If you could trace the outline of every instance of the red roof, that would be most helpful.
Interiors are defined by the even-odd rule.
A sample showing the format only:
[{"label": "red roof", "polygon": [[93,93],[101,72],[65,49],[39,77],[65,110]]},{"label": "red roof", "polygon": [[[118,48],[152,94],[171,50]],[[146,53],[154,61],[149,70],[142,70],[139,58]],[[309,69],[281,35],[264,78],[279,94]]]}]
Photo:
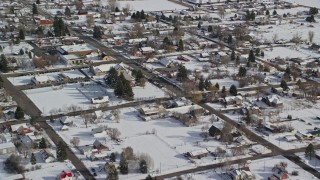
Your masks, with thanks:
[{"label": "red roof", "polygon": [[40,25],[50,25],[54,23],[50,20],[46,20],[48,19],[44,20],[40,20]]},{"label": "red roof", "polygon": [[73,176],[71,172],[65,172],[60,175],[60,179],[63,179],[67,177],[72,177]]}]

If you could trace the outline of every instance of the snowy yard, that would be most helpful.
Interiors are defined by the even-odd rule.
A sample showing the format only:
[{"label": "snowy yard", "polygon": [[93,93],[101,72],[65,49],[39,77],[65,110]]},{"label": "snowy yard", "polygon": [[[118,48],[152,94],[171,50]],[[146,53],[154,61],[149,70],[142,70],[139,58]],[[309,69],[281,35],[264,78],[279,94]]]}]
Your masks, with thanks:
[{"label": "snowy yard", "polygon": [[[134,0],[132,1],[119,1],[120,8],[125,8],[128,4],[132,10],[135,11],[139,11],[144,10],[145,12],[154,11],[160,11],[179,10],[186,9],[188,8],[169,1],[167,0]],[[102,3],[106,5],[108,4],[108,1],[106,0]]]}]

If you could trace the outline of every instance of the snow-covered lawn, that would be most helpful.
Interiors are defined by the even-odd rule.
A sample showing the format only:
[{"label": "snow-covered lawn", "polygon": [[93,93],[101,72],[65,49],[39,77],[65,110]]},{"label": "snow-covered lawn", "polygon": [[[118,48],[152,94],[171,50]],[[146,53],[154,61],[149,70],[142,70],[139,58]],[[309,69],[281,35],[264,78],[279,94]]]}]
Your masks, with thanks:
[{"label": "snow-covered lawn", "polygon": [[146,82],[145,85],[145,87],[136,86],[132,88],[134,95],[134,99],[137,100],[150,99],[166,97],[167,96],[164,91],[165,90],[160,89],[152,84],[148,82]]},{"label": "snow-covered lawn", "polygon": [[320,57],[320,54],[314,53],[312,53],[312,51],[304,49],[291,47],[276,47],[267,49],[264,50],[265,54],[264,59],[273,59],[278,57],[281,58],[299,58],[304,59],[311,58]]},{"label": "snow-covered lawn", "polygon": [[211,82],[214,86],[217,82],[218,83],[221,90],[223,86],[225,86],[227,90],[231,87],[229,86],[236,85],[234,86],[239,87],[239,82],[231,79],[232,78],[225,78],[221,79],[217,79],[211,80]]},{"label": "snow-covered lawn", "polygon": [[45,114],[51,113],[54,109],[62,112],[66,112],[70,106],[75,106],[79,107],[83,109],[88,109],[92,106],[91,103],[91,98],[108,95],[106,91],[100,86],[93,84],[93,83],[83,86],[79,83],[80,84],[67,84],[62,86],[56,87],[49,87],[27,90],[23,91],[35,104],[41,111]]},{"label": "snow-covered lawn", "polygon": [[[139,11],[144,10],[145,12],[154,11],[163,11],[168,10],[166,11],[173,10],[177,10],[188,9],[187,7],[179,5],[175,3],[171,2],[167,0],[138,0],[130,1],[126,0],[128,1],[118,1],[120,8],[125,8],[128,4],[133,11]],[[102,3],[106,5],[108,4],[108,0],[104,0]]]}]

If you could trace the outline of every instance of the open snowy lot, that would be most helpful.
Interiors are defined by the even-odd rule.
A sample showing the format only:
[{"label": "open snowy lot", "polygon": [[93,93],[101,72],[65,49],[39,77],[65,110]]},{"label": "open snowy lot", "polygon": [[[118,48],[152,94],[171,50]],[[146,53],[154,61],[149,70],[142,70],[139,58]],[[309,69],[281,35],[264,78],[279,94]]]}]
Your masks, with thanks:
[{"label": "open snowy lot", "polygon": [[294,3],[301,5],[307,6],[320,8],[320,0],[285,0],[283,1]]},{"label": "open snowy lot", "polygon": [[109,95],[101,86],[96,85],[93,83],[86,84],[83,86],[79,83],[77,84],[68,84],[56,87],[49,87],[27,90],[23,91],[35,104],[44,114],[52,113],[54,111],[62,112],[66,112],[70,106],[76,106],[83,109],[89,109],[91,105],[91,98]]},{"label": "open snowy lot", "polygon": [[291,47],[276,47],[272,48],[264,49],[265,55],[263,59],[267,59],[282,58],[298,58],[302,59],[315,58],[320,57],[320,53],[314,53],[311,51],[306,49]]},{"label": "open snowy lot", "polygon": [[[118,1],[120,8],[123,8],[129,5],[131,9],[135,11],[139,11],[144,10],[145,12],[154,11],[162,11],[177,10],[188,9],[187,7],[179,5],[175,3],[171,2],[167,0],[134,0],[132,1]],[[108,4],[108,0],[103,0],[102,4],[106,5]]]}]

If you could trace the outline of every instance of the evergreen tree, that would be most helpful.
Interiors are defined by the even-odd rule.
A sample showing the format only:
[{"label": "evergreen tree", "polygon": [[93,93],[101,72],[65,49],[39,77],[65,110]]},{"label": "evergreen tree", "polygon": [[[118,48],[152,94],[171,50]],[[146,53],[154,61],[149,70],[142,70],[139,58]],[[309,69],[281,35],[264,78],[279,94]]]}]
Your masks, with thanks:
[{"label": "evergreen tree", "polygon": [[32,165],[35,165],[36,163],[36,158],[33,152],[31,155],[31,157],[30,161]]},{"label": "evergreen tree", "polygon": [[216,83],[215,86],[217,89],[218,91],[220,88],[220,87],[218,83]]},{"label": "evergreen tree", "polygon": [[269,16],[270,14],[269,10],[266,10],[266,15]]},{"label": "evergreen tree", "polygon": [[131,19],[137,19],[136,13],[134,12],[133,14],[132,12]]},{"label": "evergreen tree", "polygon": [[251,20],[255,20],[255,15],[254,11],[251,11],[250,18]]},{"label": "evergreen tree", "polygon": [[37,5],[34,3],[33,2],[32,11],[33,15],[37,15],[38,13]]},{"label": "evergreen tree", "polygon": [[280,86],[281,87],[282,87],[285,92],[288,88],[287,82],[284,80],[282,80]]},{"label": "evergreen tree", "polygon": [[21,107],[18,106],[16,109],[15,113],[15,117],[16,119],[20,119],[24,118],[24,112]]},{"label": "evergreen tree", "polygon": [[197,28],[198,26],[198,29],[201,29],[201,23],[199,21]]},{"label": "evergreen tree", "polygon": [[4,73],[5,73],[9,71],[7,58],[6,58],[4,54],[1,54],[0,59],[0,70]]},{"label": "evergreen tree", "polygon": [[313,22],[316,22],[314,18],[314,15],[312,15],[308,17],[307,16],[306,21],[311,23]]},{"label": "evergreen tree", "polygon": [[260,55],[263,57],[264,57],[264,51],[261,51]]},{"label": "evergreen tree", "polygon": [[250,62],[255,62],[255,56],[253,50],[250,50],[250,51],[248,59]]},{"label": "evergreen tree", "polygon": [[47,148],[47,144],[45,139],[43,138],[42,137],[39,143],[39,148],[42,149],[46,149]]},{"label": "evergreen tree", "polygon": [[188,78],[188,76],[187,69],[185,68],[186,67],[180,64],[178,67],[178,71],[177,76],[178,80],[184,82],[182,81],[186,81]]},{"label": "evergreen tree", "polygon": [[62,162],[67,159],[67,154],[65,145],[60,141],[57,146],[56,155],[58,161]]},{"label": "evergreen tree", "polygon": [[124,94],[124,86],[122,81],[118,80],[117,79],[116,85],[114,91],[115,95],[118,96],[122,97]]},{"label": "evergreen tree", "polygon": [[307,147],[305,151],[305,155],[310,158],[310,161],[312,157],[315,156],[315,150],[313,144],[310,143]]},{"label": "evergreen tree", "polygon": [[150,174],[144,179],[147,180],[154,180],[151,176]]},{"label": "evergreen tree", "polygon": [[229,92],[231,95],[236,96],[237,94],[237,89],[235,85],[232,85],[229,90]]},{"label": "evergreen tree", "polygon": [[311,15],[314,15],[318,14],[318,8],[314,7],[311,7],[309,11],[310,16]]},{"label": "evergreen tree", "polygon": [[146,19],[146,14],[145,16],[144,10],[141,10],[140,17],[142,19]]},{"label": "evergreen tree", "polygon": [[128,163],[124,152],[121,153],[119,168],[120,168],[120,172],[123,174],[128,174]]},{"label": "evergreen tree", "polygon": [[273,12],[274,17],[276,14],[277,16],[277,11],[275,9]]},{"label": "evergreen tree", "polygon": [[180,39],[179,42],[178,47],[178,51],[184,51],[184,45],[182,39]]},{"label": "evergreen tree", "polygon": [[233,39],[232,41],[232,37],[231,33],[228,37],[227,42],[228,44],[232,44]]},{"label": "evergreen tree", "polygon": [[208,32],[212,32],[213,30],[213,28],[210,24],[208,27]]},{"label": "evergreen tree", "polygon": [[240,66],[239,69],[238,76],[241,77],[245,77],[246,75],[246,71],[247,71],[245,67]]},{"label": "evergreen tree", "polygon": [[225,86],[223,86],[221,92],[222,93],[226,93],[226,90]]},{"label": "evergreen tree", "polygon": [[145,174],[146,172],[147,174],[148,169],[146,161],[142,159],[140,162],[140,172]]},{"label": "evergreen tree", "polygon": [[237,56],[236,59],[236,64],[237,66],[240,65],[240,56]]},{"label": "evergreen tree", "polygon": [[71,11],[69,7],[67,6],[65,9],[65,16],[70,17],[71,17]]},{"label": "evergreen tree", "polygon": [[22,55],[24,54],[24,50],[22,49],[20,49],[19,54]]},{"label": "evergreen tree", "polygon": [[141,70],[138,70],[135,75],[135,80],[136,82],[140,82],[141,79],[145,77],[144,76]]},{"label": "evergreen tree", "polygon": [[117,6],[115,9],[115,12],[120,12],[119,8]]},{"label": "evergreen tree", "polygon": [[199,90],[203,91],[205,88],[205,86],[203,76],[201,76],[199,82]]},{"label": "evergreen tree", "polygon": [[65,36],[65,26],[64,22],[62,18],[58,18],[57,15],[54,19],[53,25],[54,31],[54,33],[56,37]]},{"label": "evergreen tree", "polygon": [[235,54],[235,53],[236,52],[232,51],[230,59],[232,60],[230,61],[234,61],[236,59]]},{"label": "evergreen tree", "polygon": [[99,41],[102,37],[102,33],[101,30],[98,26],[94,26],[93,33],[93,38],[99,39]]},{"label": "evergreen tree", "polygon": [[117,82],[118,77],[118,73],[114,67],[111,67],[106,78],[106,83],[110,85],[111,87],[115,87]]},{"label": "evergreen tree", "polygon": [[206,90],[210,90],[212,85],[213,84],[209,81],[211,80],[206,79],[204,85],[205,83],[205,88]]},{"label": "evergreen tree", "polygon": [[25,38],[25,34],[23,29],[19,29],[19,39],[24,40]]},{"label": "evergreen tree", "polygon": [[32,59],[32,52],[30,51],[29,50],[28,55],[29,59]]},{"label": "evergreen tree", "polygon": [[116,169],[115,165],[110,165],[108,169],[108,173],[107,180],[118,180],[119,179],[118,174],[117,167]]},{"label": "evergreen tree", "polygon": [[113,151],[110,155],[110,160],[111,162],[115,162],[116,160],[116,156],[114,152]]},{"label": "evergreen tree", "polygon": [[40,0],[36,0],[36,4],[40,4]]}]

